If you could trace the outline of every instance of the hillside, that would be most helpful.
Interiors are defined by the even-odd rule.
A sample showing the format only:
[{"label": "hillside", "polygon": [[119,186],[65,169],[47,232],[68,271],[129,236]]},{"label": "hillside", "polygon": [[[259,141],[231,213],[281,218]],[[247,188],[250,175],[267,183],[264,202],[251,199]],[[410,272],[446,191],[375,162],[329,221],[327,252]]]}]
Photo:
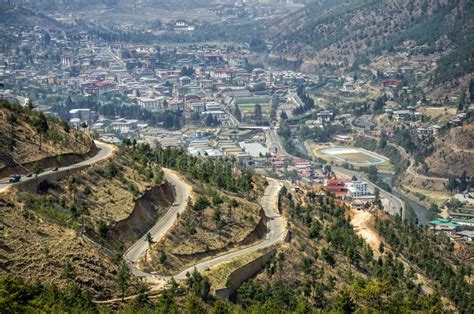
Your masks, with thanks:
[{"label": "hillside", "polygon": [[420,167],[420,171],[427,170],[426,173],[431,175],[444,177],[446,178],[453,175],[456,176],[461,176],[465,170],[468,177],[469,176],[474,176],[474,153],[474,145],[473,141],[474,135],[474,123],[471,123],[464,126],[451,129],[448,132],[443,138],[437,140],[435,145],[436,149],[433,154],[424,159],[427,167]]},{"label": "hillside", "polygon": [[273,55],[286,57],[291,60],[303,60],[302,69],[310,72],[314,72],[331,66],[350,68],[354,62],[364,61],[371,56],[380,54],[384,50],[393,51],[394,48],[409,40],[413,40],[419,45],[427,45],[425,53],[439,52],[444,55],[438,62],[439,70],[437,75],[439,80],[451,79],[473,71],[473,52],[474,6],[472,1],[455,0],[451,1],[432,0],[426,1],[385,0],[381,1],[358,0],[344,1],[321,0],[279,21],[270,27],[270,37],[273,42]]},{"label": "hillside", "polygon": [[[64,287],[74,283],[87,290],[96,298],[117,296],[118,289],[116,278],[120,267],[120,257],[124,249],[144,234],[167,209],[173,201],[173,195],[171,189],[163,179],[163,174],[159,167],[147,167],[152,165],[149,161],[145,161],[140,151],[133,149],[123,149],[115,152],[113,160],[105,160],[77,172],[72,172],[68,177],[55,181],[37,180],[37,192],[14,189],[0,195],[0,215],[2,216],[0,242],[0,274],[10,274],[32,282],[36,280]],[[135,292],[134,288],[130,288],[130,292]]]},{"label": "hillside", "polygon": [[96,148],[92,138],[89,134],[70,128],[67,124],[38,112],[32,111],[28,109],[2,101],[0,104],[0,132],[2,136],[0,139],[0,177],[4,177],[16,172],[25,173],[35,164],[39,164],[44,168],[50,168],[77,162],[95,154]]},{"label": "hillside", "polygon": [[[357,210],[351,210],[330,196],[307,194],[307,205],[301,206],[293,203],[293,198],[282,193],[283,206],[290,217],[289,221],[292,238],[289,244],[279,247],[273,260],[255,280],[250,280],[239,289],[237,299],[243,306],[248,308],[257,301],[262,303],[272,301],[287,310],[294,310],[301,307],[301,296],[304,296],[307,312],[312,306],[324,311],[368,311],[395,312],[445,310],[456,308],[469,312],[473,305],[468,301],[471,287],[462,276],[471,261],[463,259],[466,253],[462,247],[452,248],[452,244],[448,238],[403,221],[398,217],[393,218],[382,212],[363,212],[363,216],[372,217],[361,224],[360,217],[351,218]],[[442,276],[449,273],[449,277]]]},{"label": "hillside", "polygon": [[253,243],[259,240],[265,235],[266,230],[264,218],[258,214],[261,207],[240,197],[231,196],[209,187],[195,187],[194,192],[198,195],[209,195],[209,197],[203,196],[196,197],[195,201],[189,200],[187,209],[179,218],[178,224],[159,242],[152,244],[150,253],[141,261],[145,269],[167,275],[171,275],[190,266],[200,260],[231,250],[235,250]]}]

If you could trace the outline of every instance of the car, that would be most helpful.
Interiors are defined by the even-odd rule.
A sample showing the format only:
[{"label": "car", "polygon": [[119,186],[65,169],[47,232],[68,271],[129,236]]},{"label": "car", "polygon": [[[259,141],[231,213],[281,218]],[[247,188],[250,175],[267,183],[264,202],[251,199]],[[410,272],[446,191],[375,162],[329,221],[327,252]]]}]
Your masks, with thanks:
[{"label": "car", "polygon": [[18,174],[14,174],[16,175],[11,176],[9,180],[9,183],[16,183],[20,181],[21,180],[21,176]]},{"label": "car", "polygon": [[29,178],[32,177],[32,173],[29,173],[25,176]]},{"label": "car", "polygon": [[53,171],[58,171],[58,167],[54,167],[56,168],[53,168]]}]

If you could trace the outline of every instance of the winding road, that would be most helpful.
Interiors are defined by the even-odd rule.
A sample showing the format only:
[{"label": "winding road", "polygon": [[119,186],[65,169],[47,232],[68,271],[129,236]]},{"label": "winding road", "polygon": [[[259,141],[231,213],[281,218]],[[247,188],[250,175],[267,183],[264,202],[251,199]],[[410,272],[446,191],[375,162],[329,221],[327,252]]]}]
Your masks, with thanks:
[{"label": "winding road", "polygon": [[[270,246],[284,239],[287,233],[286,228],[286,222],[282,216],[278,213],[278,194],[282,186],[281,182],[268,177],[268,185],[261,200],[261,204],[267,218],[267,224],[268,232],[265,239],[255,245],[236,251],[220,255],[192,266],[173,276],[177,279],[182,279],[186,278],[186,273],[191,272],[195,269],[201,271],[238,257]],[[148,231],[151,235],[154,242],[157,242],[165,236],[175,223],[179,214],[186,210],[187,201],[192,193],[192,187],[182,179],[180,178],[178,173],[169,169],[163,168],[166,180],[173,186],[174,194],[175,198],[174,202],[165,215]],[[152,278],[155,283],[165,283],[172,277],[163,277],[154,275],[143,271],[138,268],[138,262],[142,256],[148,249],[148,243],[145,241],[146,235],[139,239],[125,252],[124,257],[133,274],[139,277],[145,277]],[[53,173],[69,170],[94,164],[107,158],[111,157],[115,150],[115,146],[101,142],[95,141],[98,151],[96,155],[79,163],[60,168],[56,171],[50,170],[44,172],[35,177],[22,177],[20,182],[25,182],[44,178]],[[0,192],[6,192],[9,188],[18,184],[0,183]]]},{"label": "winding road", "polygon": [[[181,179],[176,172],[169,169],[163,168],[166,180],[173,186],[175,199],[173,204],[162,218],[156,222],[156,224],[148,231],[151,235],[153,242],[159,242],[173,226],[177,219],[178,215],[182,213],[186,208],[188,198],[191,197],[192,187]],[[146,240],[146,234],[143,237],[139,239],[125,252],[124,257],[133,273],[137,276],[143,277],[144,276],[151,276],[151,274],[141,271],[137,265],[141,257],[148,250],[148,243]]]},{"label": "winding road", "polygon": [[[195,269],[198,271],[202,271],[222,263],[230,261],[241,256],[273,245],[280,241],[283,241],[287,233],[285,219],[278,212],[278,194],[282,186],[279,180],[267,178],[269,184],[266,189],[261,201],[261,204],[267,218],[267,224],[268,232],[264,240],[252,246],[244,248],[240,250],[220,255],[209,260],[203,261],[187,268],[172,277],[176,279],[186,279],[186,273],[191,272]],[[155,243],[158,241],[170,230],[177,219],[177,213],[181,213],[185,210],[188,197],[191,195],[191,187],[178,176],[175,172],[168,169],[164,169],[166,178],[175,188],[175,201],[164,217],[159,220],[149,231]],[[139,277],[149,277],[153,283],[166,283],[172,276],[160,276],[140,270],[137,265],[140,258],[148,250],[148,244],[144,236],[133,244],[125,253],[124,257],[133,273]]]},{"label": "winding road", "polygon": [[[20,182],[25,182],[39,179],[56,172],[62,171],[69,170],[93,164],[108,158],[112,155],[116,148],[112,145],[98,141],[94,141],[98,151],[96,155],[90,158],[78,163],[64,167],[60,167],[57,171],[49,170],[43,172],[35,176],[30,177],[22,176]],[[10,187],[15,185],[18,183],[0,183],[0,193],[7,192]],[[8,182],[9,178],[0,179],[0,182]]]},{"label": "winding road", "polygon": [[278,180],[267,178],[269,184],[266,189],[261,201],[261,204],[267,218],[267,224],[268,232],[264,240],[252,246],[233,252],[221,255],[207,261],[199,263],[184,270],[175,276],[176,279],[182,279],[186,278],[186,273],[191,272],[195,269],[198,271],[202,271],[206,269],[231,260],[246,254],[257,251],[264,248],[269,247],[281,241],[283,241],[287,233],[285,220],[278,212],[278,195],[282,185]]}]

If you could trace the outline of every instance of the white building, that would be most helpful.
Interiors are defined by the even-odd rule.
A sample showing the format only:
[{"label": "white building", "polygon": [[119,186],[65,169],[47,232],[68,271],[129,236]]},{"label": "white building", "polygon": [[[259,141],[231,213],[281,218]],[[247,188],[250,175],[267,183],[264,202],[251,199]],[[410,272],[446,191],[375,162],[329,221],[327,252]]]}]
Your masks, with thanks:
[{"label": "white building", "polygon": [[143,97],[139,97],[138,99],[137,97],[138,104],[141,108],[151,110],[156,110],[161,108],[162,100],[164,99],[160,98],[155,98]]},{"label": "white building", "polygon": [[348,182],[344,185],[348,188],[348,195],[352,197],[357,197],[364,196],[368,194],[369,194],[368,189],[368,184],[367,182],[359,181],[350,181],[352,182]]},{"label": "white building", "polygon": [[89,109],[84,109],[73,109],[69,111],[71,121],[74,119],[79,119],[81,123],[82,122],[90,123],[91,119],[91,110]]},{"label": "white building", "polygon": [[112,129],[118,131],[122,133],[128,133],[137,129],[137,124],[138,120],[129,120],[121,118],[114,121],[110,126]]},{"label": "white building", "polygon": [[209,111],[218,111],[222,110],[222,106],[219,102],[215,102],[214,101],[210,102],[207,102],[206,105],[206,110]]}]

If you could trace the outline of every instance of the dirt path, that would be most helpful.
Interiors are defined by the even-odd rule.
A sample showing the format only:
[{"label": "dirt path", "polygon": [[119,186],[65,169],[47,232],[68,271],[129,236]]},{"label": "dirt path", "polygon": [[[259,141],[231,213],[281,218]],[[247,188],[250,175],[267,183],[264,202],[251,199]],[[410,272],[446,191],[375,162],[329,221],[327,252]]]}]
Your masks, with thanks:
[{"label": "dirt path", "polygon": [[376,232],[373,226],[375,218],[370,212],[362,210],[352,209],[351,212],[351,222],[357,234],[363,238],[369,245],[373,251],[376,258],[380,255],[379,248],[381,242],[382,244],[382,239],[380,235]]},{"label": "dirt path", "polygon": [[[391,250],[390,246],[383,242],[383,238],[375,229],[374,223],[376,217],[367,211],[352,209],[351,212],[351,222],[357,234],[363,238],[369,245],[373,251],[375,259],[381,255],[379,251],[379,247],[380,243],[384,243],[386,250]],[[420,272],[418,270],[416,274],[417,278],[416,282],[421,283],[424,292],[430,294],[434,292],[431,282]],[[406,260],[403,256],[397,258],[403,263],[406,268],[414,266]]]}]

